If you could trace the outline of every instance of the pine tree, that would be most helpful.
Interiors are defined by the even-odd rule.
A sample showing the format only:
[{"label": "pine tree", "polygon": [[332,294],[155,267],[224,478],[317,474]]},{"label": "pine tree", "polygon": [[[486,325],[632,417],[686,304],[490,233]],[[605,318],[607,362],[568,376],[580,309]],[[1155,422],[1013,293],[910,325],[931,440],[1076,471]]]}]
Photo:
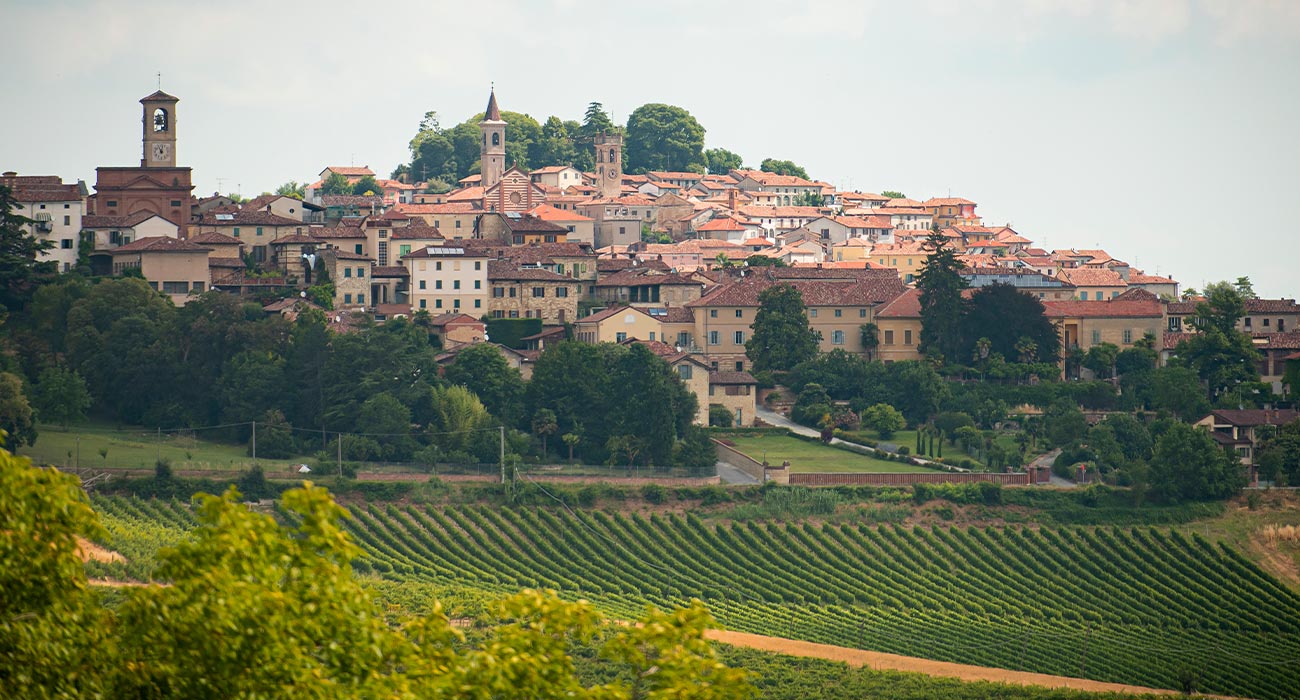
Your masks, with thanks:
[{"label": "pine tree", "polygon": [[951,361],[959,356],[962,342],[961,323],[966,304],[961,292],[969,285],[958,273],[964,266],[953,249],[948,246],[946,238],[936,230],[927,240],[926,249],[930,251],[917,279],[917,286],[920,291],[922,327],[920,335],[920,350],[925,353],[938,353]]}]

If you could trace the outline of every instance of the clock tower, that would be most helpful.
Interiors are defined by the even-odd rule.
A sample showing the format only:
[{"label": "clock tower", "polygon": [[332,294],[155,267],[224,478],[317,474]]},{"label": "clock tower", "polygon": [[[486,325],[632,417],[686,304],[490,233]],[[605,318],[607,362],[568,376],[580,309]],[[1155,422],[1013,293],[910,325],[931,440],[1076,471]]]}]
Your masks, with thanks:
[{"label": "clock tower", "polygon": [[176,146],[176,106],[178,98],[159,91],[139,100],[143,107],[143,150],[140,166],[101,166],[96,169],[96,194],[90,198],[90,214],[126,218],[155,214],[175,224],[181,237],[186,236],[192,213],[191,197],[193,188],[191,168],[177,165]]},{"label": "clock tower", "polygon": [[623,135],[619,132],[597,134],[594,138],[596,172],[600,197],[606,199],[614,199],[620,197],[622,193],[622,167],[621,163]]},{"label": "clock tower", "polygon": [[140,100],[143,107],[143,151],[141,167],[152,168],[176,168],[176,105],[179,99],[160,90]]}]

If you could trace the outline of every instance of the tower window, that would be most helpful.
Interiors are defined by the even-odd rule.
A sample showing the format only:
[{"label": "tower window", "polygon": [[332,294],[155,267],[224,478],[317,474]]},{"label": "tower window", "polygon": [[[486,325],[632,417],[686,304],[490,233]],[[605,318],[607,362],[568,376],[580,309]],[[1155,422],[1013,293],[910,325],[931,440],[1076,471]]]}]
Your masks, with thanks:
[{"label": "tower window", "polygon": [[612,147],[609,151],[609,162],[614,163],[616,158],[615,153],[617,152]]},{"label": "tower window", "polygon": [[500,145],[500,134],[495,132],[491,135],[491,142],[494,147]]},{"label": "tower window", "polygon": [[169,130],[168,117],[166,110],[159,108],[153,112],[153,132],[165,132]]}]

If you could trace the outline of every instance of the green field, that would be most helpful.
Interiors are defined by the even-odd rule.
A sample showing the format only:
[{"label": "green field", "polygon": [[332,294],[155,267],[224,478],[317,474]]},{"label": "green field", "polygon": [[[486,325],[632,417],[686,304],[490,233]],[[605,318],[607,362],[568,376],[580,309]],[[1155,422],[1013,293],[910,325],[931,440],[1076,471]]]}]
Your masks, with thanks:
[{"label": "green field", "polygon": [[[152,469],[159,457],[170,460],[173,470],[219,470],[244,471],[254,464],[245,446],[223,443],[199,438],[190,433],[160,433],[143,428],[116,428],[106,425],[81,425],[66,429],[43,424],[38,427],[38,438],[34,445],[21,447],[16,453],[31,457],[36,464],[88,468],[100,467]],[[259,458],[258,462],[265,471],[284,470],[301,460],[271,460]],[[100,449],[107,449],[106,457],[99,454]]]},{"label": "green field", "polygon": [[[905,430],[896,432],[887,440],[882,440],[876,432],[872,430],[865,429],[845,433],[844,439],[851,441],[864,438],[874,441],[881,441],[907,447],[914,454],[916,449],[917,432],[913,430]],[[950,463],[964,459],[968,459],[977,464],[983,466],[981,462],[970,455],[959,446],[945,440],[942,455],[945,461]],[[995,439],[996,444],[1008,450],[1019,450],[1013,435],[999,433]],[[1026,463],[1042,452],[1031,449],[1026,456]]]},{"label": "green field", "polygon": [[[711,525],[692,515],[627,515],[620,513],[469,506],[432,507],[372,504],[354,506],[347,526],[365,553],[354,565],[388,590],[400,589],[409,600],[425,585],[436,591],[455,586],[496,596],[525,587],[553,588],[566,598],[585,598],[616,618],[634,616],[648,604],[671,606],[702,597],[720,623],[730,629],[970,664],[1175,689],[1189,673],[1197,677],[1201,691],[1256,698],[1291,698],[1300,681],[1300,598],[1233,550],[1168,529],[943,527],[732,523]],[[145,553],[179,534],[189,521],[172,502],[99,497],[95,502],[109,524],[109,548]]]},{"label": "green field", "polygon": [[798,472],[922,472],[933,470],[909,464],[879,459],[777,433],[767,434],[724,435],[723,438],[733,443],[737,450],[759,462],[766,460],[769,465],[778,466],[788,460],[791,464],[791,471]]}]

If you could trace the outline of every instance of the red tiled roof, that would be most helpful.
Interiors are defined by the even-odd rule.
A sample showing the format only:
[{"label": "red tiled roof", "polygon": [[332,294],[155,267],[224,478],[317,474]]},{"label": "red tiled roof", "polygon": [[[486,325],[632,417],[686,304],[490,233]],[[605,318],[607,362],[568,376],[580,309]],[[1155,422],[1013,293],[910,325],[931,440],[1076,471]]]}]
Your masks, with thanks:
[{"label": "red tiled roof", "polygon": [[394,205],[393,211],[414,215],[441,214],[465,214],[474,213],[481,211],[471,204],[464,202],[452,202],[440,204],[409,204],[401,203]]},{"label": "red tiled roof", "polygon": [[303,234],[290,234],[271,241],[269,245],[276,246],[290,245],[317,244],[324,242],[319,239],[311,235]]},{"label": "red tiled roof", "polygon": [[501,219],[512,233],[568,234],[567,228],[527,214],[516,216],[512,214],[500,214]]},{"label": "red tiled roof", "polygon": [[303,221],[279,216],[265,211],[240,209],[232,212],[215,213],[211,212],[202,214],[195,223],[201,226],[242,226],[246,225],[275,226],[307,226]]},{"label": "red tiled roof", "polygon": [[325,170],[347,177],[355,177],[374,176],[375,174],[371,169],[365,166],[358,167],[350,166],[328,166]]},{"label": "red tiled roof", "polygon": [[212,250],[186,240],[161,236],[154,237],[144,237],[109,251],[111,254],[148,252],[159,253],[188,253],[209,252]]},{"label": "red tiled roof", "polygon": [[514,262],[506,260],[490,260],[488,266],[488,280],[511,280],[560,283],[577,283],[574,279],[545,269],[533,267],[522,267]]},{"label": "red tiled roof", "polygon": [[[855,280],[831,279],[774,279],[762,273],[756,273],[729,284],[724,284],[698,300],[688,303],[689,307],[728,306],[758,306],[760,294],[768,288],[781,283],[791,284],[799,291],[806,307],[829,306],[857,306],[874,305],[888,301],[903,293],[907,289],[896,275],[865,277]],[[818,273],[823,277],[829,277],[827,273],[872,272],[868,270],[829,270],[811,268],[781,268],[786,271],[798,271]]]},{"label": "red tiled roof", "polygon": [[424,225],[418,226],[411,226],[396,228],[392,230],[390,238],[394,240],[444,240],[445,238],[438,228]]},{"label": "red tiled roof", "polygon": [[372,268],[371,274],[372,278],[378,278],[409,277],[409,270],[403,266],[376,266]]},{"label": "red tiled roof", "polygon": [[927,207],[932,206],[950,206],[975,205],[975,202],[959,197],[946,197],[942,198],[931,198],[925,201],[922,205]]},{"label": "red tiled roof", "polygon": [[331,207],[346,206],[369,207],[382,207],[383,203],[383,198],[378,195],[367,196],[365,195],[323,195],[320,197],[322,206]]},{"label": "red tiled roof", "polygon": [[1300,417],[1300,411],[1289,409],[1266,410],[1260,409],[1247,409],[1243,410],[1212,410],[1212,415],[1231,425],[1240,426],[1283,425],[1293,422]]},{"label": "red tiled roof", "polygon": [[1080,287],[1123,287],[1127,284],[1118,273],[1109,269],[1085,268],[1070,268],[1060,270],[1058,277]]},{"label": "red tiled roof", "polygon": [[427,246],[403,256],[403,259],[410,258],[435,259],[466,257],[473,257],[480,258],[489,257],[486,253],[455,245],[448,245],[444,246]]},{"label": "red tiled roof", "polygon": [[875,314],[876,318],[917,318],[921,317],[920,294],[920,289],[912,288],[878,308]]},{"label": "red tiled roof", "polygon": [[648,316],[650,315],[644,310],[629,306],[616,305],[577,320],[575,323],[581,324],[586,323],[596,323],[604,320],[624,311],[633,311]]},{"label": "red tiled roof", "polygon": [[312,235],[322,239],[365,239],[366,235],[364,231],[361,227],[351,226],[335,226],[337,227],[311,228]]},{"label": "red tiled roof", "polygon": [[747,372],[727,371],[718,371],[709,373],[709,383],[712,385],[756,385],[757,381],[752,375]]},{"label": "red tiled roof", "polygon": [[151,212],[138,212],[134,214],[124,216],[110,215],[86,215],[82,217],[82,229],[101,228],[131,228],[145,221],[158,215]]},{"label": "red tiled roof", "polygon": [[603,276],[596,282],[595,287],[616,287],[658,285],[681,286],[703,286],[700,282],[685,276],[677,274],[665,274],[649,270],[644,267],[638,267],[634,269],[626,269],[607,276]]},{"label": "red tiled roof", "polygon": [[243,245],[240,239],[213,231],[215,232],[200,233],[192,235],[187,238],[190,242],[198,244],[219,245]]},{"label": "red tiled roof", "polygon": [[542,204],[529,211],[528,214],[545,221],[554,222],[586,222],[595,220],[573,211],[562,210],[548,204]]},{"label": "red tiled roof", "polygon": [[1063,300],[1044,300],[1045,315],[1050,318],[1084,317],[1091,318],[1136,317],[1162,317],[1162,304],[1157,301],[1112,299],[1101,301]]},{"label": "red tiled roof", "polygon": [[747,228],[731,217],[719,217],[709,221],[702,225],[695,227],[695,231],[699,232],[720,231],[742,231]]},{"label": "red tiled roof", "polygon": [[1300,308],[1294,299],[1248,299],[1244,301],[1247,313],[1270,313],[1293,314],[1300,313]]}]

